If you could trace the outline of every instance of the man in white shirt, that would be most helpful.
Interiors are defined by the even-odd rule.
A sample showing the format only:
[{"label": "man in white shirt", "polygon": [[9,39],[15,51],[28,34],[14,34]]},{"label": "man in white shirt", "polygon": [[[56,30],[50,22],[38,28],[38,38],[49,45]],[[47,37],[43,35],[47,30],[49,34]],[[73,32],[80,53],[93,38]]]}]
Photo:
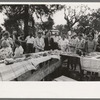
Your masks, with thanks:
[{"label": "man in white shirt", "polygon": [[42,32],[38,32],[37,34],[37,38],[36,36],[34,44],[35,46],[35,52],[37,52],[44,51],[44,47],[45,45],[44,40],[42,36]]}]

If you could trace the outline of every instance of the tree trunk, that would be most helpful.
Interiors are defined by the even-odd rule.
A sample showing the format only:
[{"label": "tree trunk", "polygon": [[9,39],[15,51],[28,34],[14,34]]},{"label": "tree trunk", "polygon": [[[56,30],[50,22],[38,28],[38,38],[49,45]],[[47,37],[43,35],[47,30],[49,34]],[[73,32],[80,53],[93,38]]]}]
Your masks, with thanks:
[{"label": "tree trunk", "polygon": [[29,9],[29,5],[25,5],[25,10],[24,23],[24,29],[25,39],[27,35],[28,37],[28,25],[29,15],[29,11],[28,13]]},{"label": "tree trunk", "polygon": [[35,37],[35,33],[36,29],[35,31],[35,25],[34,27],[35,23],[33,16],[32,18],[32,22],[33,34]]}]

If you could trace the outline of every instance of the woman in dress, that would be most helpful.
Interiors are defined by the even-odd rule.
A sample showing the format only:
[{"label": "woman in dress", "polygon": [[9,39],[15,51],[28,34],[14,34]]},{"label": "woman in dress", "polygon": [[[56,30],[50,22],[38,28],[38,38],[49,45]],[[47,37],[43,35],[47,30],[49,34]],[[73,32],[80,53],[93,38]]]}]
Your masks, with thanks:
[{"label": "woman in dress", "polygon": [[6,58],[10,58],[14,56],[12,56],[13,54],[12,48],[8,45],[10,44],[5,40],[3,41],[2,42],[2,49],[0,49],[0,60],[2,60]]},{"label": "woman in dress", "polygon": [[92,35],[89,34],[88,37],[88,39],[86,43],[85,44],[85,48],[87,53],[95,52],[96,50],[96,48],[97,44]]},{"label": "woman in dress", "polygon": [[25,40],[26,42],[27,49],[27,53],[33,53],[34,43],[34,38],[32,33],[30,31],[29,36],[27,36]]},{"label": "woman in dress", "polygon": [[13,40],[10,36],[9,32],[7,31],[6,30],[3,34],[1,41],[1,45],[2,47],[2,42],[5,41],[6,41],[10,44],[8,45],[13,48],[14,46]]}]

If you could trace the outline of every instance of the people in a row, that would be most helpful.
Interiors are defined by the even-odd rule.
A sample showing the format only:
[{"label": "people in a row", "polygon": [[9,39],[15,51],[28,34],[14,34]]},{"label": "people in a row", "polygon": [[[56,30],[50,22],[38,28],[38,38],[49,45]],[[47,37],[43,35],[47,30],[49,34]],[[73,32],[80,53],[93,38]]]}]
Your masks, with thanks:
[{"label": "people in a row", "polygon": [[[31,53],[45,51],[49,50],[53,50],[57,49],[61,50],[65,52],[72,52],[76,53],[80,55],[83,53],[88,53],[96,51],[99,51],[100,53],[100,36],[98,36],[98,41],[95,41],[92,35],[90,34],[84,37],[83,34],[80,33],[76,34],[77,33],[72,34],[72,35],[69,39],[68,36],[65,34],[61,34],[61,36],[57,36],[57,34],[54,35],[56,36],[52,36],[51,31],[47,31],[45,35],[45,37],[43,37],[43,32],[41,31],[38,32],[36,37],[35,38],[31,32],[29,32],[29,35],[25,38],[24,39],[24,34],[22,34],[17,38],[19,39],[14,39],[14,40],[10,37],[9,32],[5,31],[2,36],[1,40],[0,41],[1,46],[0,53],[4,51],[3,50],[4,48],[6,52],[9,52],[9,50],[13,52],[15,52],[11,54],[15,56],[13,57],[16,57],[22,55],[24,53]],[[8,49],[8,47],[11,48],[7,51],[6,49]]]}]

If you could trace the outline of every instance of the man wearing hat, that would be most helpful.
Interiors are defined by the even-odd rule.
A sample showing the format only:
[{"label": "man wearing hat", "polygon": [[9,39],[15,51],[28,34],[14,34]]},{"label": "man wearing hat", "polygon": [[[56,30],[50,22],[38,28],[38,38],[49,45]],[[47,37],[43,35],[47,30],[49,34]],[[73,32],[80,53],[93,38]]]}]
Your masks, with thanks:
[{"label": "man wearing hat", "polygon": [[34,44],[35,48],[35,52],[39,52],[44,51],[44,45],[45,47],[44,39],[42,37],[42,33],[44,32],[40,31],[37,33],[37,38],[36,36]]}]

